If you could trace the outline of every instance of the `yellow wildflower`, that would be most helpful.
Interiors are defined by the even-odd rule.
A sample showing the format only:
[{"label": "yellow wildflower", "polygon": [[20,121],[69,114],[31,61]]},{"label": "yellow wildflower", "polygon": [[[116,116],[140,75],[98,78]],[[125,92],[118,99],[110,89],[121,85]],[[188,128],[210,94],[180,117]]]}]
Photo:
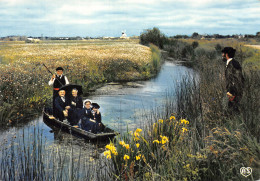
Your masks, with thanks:
[{"label": "yellow wildflower", "polygon": [[141,130],[143,129],[137,128],[135,132],[139,133],[143,131]]},{"label": "yellow wildflower", "polygon": [[153,143],[159,143],[157,144],[161,143],[157,140],[154,140]]},{"label": "yellow wildflower", "polygon": [[137,157],[136,155],[136,160],[137,160],[141,159],[141,155],[140,153]]},{"label": "yellow wildflower", "polygon": [[136,147],[139,148],[140,144],[138,143],[137,142]]},{"label": "yellow wildflower", "polygon": [[160,136],[162,140],[161,141],[162,144],[164,144],[169,141],[168,138],[169,137],[164,136]]},{"label": "yellow wildflower", "polygon": [[131,158],[129,156],[125,154],[124,156],[124,160],[127,160]]},{"label": "yellow wildflower", "polygon": [[185,131],[189,131],[185,128],[182,128],[184,134]]},{"label": "yellow wildflower", "polygon": [[159,121],[162,125],[163,123],[163,119],[159,119]]},{"label": "yellow wildflower", "polygon": [[110,144],[106,145],[106,148],[111,151],[114,155],[118,155],[116,148],[111,142]]},{"label": "yellow wildflower", "polygon": [[124,146],[127,150],[128,149],[130,148],[129,144],[125,144]]},{"label": "yellow wildflower", "polygon": [[106,159],[111,159],[111,152],[112,151],[108,150],[104,152],[104,155],[108,158]]},{"label": "yellow wildflower", "polygon": [[141,136],[140,135],[138,132],[134,132],[134,136],[137,137]]},{"label": "yellow wildflower", "polygon": [[175,117],[173,115],[172,117],[171,115],[170,120],[174,119],[175,121]]},{"label": "yellow wildflower", "polygon": [[142,159],[143,159],[145,163],[146,161],[146,159],[144,155],[142,155]]},{"label": "yellow wildflower", "polygon": [[184,119],[183,120],[182,118],[181,123],[188,124],[189,124],[189,121]]},{"label": "yellow wildflower", "polygon": [[120,141],[119,144],[123,146],[125,145],[125,142],[124,141]]}]

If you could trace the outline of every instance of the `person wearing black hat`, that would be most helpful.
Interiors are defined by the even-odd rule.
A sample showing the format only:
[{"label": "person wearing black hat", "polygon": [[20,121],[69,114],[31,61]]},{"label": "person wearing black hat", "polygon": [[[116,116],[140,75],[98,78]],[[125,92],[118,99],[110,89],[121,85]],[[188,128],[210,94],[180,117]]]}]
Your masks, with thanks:
[{"label": "person wearing black hat", "polygon": [[68,109],[70,108],[69,105],[69,101],[65,96],[66,93],[65,90],[59,90],[58,95],[60,95],[56,97],[54,103],[54,117],[55,117],[61,121],[64,121],[68,115]]},{"label": "person wearing black hat", "polygon": [[234,59],[235,54],[236,50],[231,47],[225,47],[222,51],[222,59],[226,64],[225,74],[226,84],[227,93],[226,93],[229,99],[228,104],[228,114],[239,113],[240,111],[239,112],[240,101],[242,97],[244,84],[244,79],[242,73],[242,68],[239,62]]},{"label": "person wearing black hat", "polygon": [[104,126],[101,121],[102,119],[101,114],[99,110],[100,106],[96,103],[92,103],[92,112],[94,119],[94,120],[96,123],[94,126],[93,124],[92,131],[93,132],[95,133],[101,131],[104,129]]},{"label": "person wearing black hat", "polygon": [[48,84],[51,86],[53,85],[53,106],[54,108],[54,103],[55,99],[58,95],[59,89],[64,85],[70,84],[69,83],[69,82],[66,76],[64,75],[63,74],[63,70],[65,70],[61,67],[57,67],[59,68],[56,68],[56,74],[53,74],[52,78],[51,79]]}]

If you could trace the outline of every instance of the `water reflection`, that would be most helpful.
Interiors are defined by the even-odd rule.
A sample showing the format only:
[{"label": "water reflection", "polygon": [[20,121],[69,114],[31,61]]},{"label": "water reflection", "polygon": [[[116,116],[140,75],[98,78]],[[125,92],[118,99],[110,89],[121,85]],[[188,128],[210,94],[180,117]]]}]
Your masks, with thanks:
[{"label": "water reflection", "polygon": [[[127,129],[132,130],[138,127],[142,127],[144,123],[142,118],[144,114],[148,112],[155,107],[159,107],[163,104],[165,97],[167,91],[176,89],[176,84],[183,76],[192,71],[192,69],[169,62],[163,64],[160,72],[157,77],[148,81],[138,82],[139,86],[134,88],[128,86],[124,87],[117,91],[114,91],[106,95],[95,95],[88,97],[94,101],[99,103],[103,121],[102,122],[115,130],[122,133],[126,131]],[[85,146],[87,148],[93,146],[89,143],[86,143],[85,141],[58,130],[53,130],[44,123],[42,116],[32,121],[21,127],[15,127],[8,129],[10,130],[0,132],[0,143],[16,134],[20,135],[24,132],[28,138],[35,129],[38,129],[42,131],[43,136],[46,141],[46,145],[62,145],[64,146],[73,144],[77,150]]]}]

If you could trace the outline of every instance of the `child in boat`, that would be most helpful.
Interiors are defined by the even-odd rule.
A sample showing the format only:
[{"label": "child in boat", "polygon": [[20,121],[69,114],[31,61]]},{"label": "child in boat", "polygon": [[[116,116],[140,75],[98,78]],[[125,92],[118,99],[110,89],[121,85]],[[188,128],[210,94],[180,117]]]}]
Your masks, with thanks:
[{"label": "child in boat", "polygon": [[101,121],[102,119],[101,114],[99,110],[100,106],[96,103],[92,103],[92,112],[94,119],[95,123],[92,128],[92,132],[96,133],[99,132],[103,131],[104,127],[104,126]]}]

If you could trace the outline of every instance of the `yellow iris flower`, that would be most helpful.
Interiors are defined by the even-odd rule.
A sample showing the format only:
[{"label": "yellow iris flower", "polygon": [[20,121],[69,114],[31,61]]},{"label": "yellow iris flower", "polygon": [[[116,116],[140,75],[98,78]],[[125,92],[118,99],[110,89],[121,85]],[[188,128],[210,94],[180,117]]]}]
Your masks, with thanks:
[{"label": "yellow iris flower", "polygon": [[124,160],[127,160],[131,158],[129,156],[125,154],[124,156]]},{"label": "yellow iris flower", "polygon": [[154,140],[153,143],[159,143],[157,144],[161,143],[157,140]]},{"label": "yellow iris flower", "polygon": [[183,120],[182,118],[181,123],[188,124],[189,124],[189,121],[184,119]]},{"label": "yellow iris flower", "polygon": [[108,158],[106,159],[111,159],[111,152],[112,151],[108,150],[104,152],[104,155]]},{"label": "yellow iris flower", "polygon": [[174,119],[175,120],[176,119],[173,115],[172,117],[171,115],[170,120]]},{"label": "yellow iris flower", "polygon": [[189,131],[185,128],[182,128],[183,134],[185,131]]},{"label": "yellow iris flower", "polygon": [[127,150],[128,149],[130,148],[129,144],[125,144],[124,146]]}]

